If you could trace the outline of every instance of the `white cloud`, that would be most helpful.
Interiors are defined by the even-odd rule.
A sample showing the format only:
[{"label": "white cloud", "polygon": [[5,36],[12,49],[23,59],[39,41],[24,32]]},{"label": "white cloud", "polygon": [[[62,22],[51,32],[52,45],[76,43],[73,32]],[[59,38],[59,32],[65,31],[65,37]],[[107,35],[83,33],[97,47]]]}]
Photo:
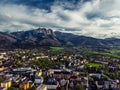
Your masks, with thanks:
[{"label": "white cloud", "polygon": [[[90,2],[83,3],[82,1],[75,6],[69,3],[57,5],[56,3],[52,6],[51,7],[51,12],[49,12],[46,10],[37,8],[29,7],[24,5],[8,4],[0,4],[0,30],[8,30],[12,31],[21,30],[27,30],[40,27],[57,28],[55,29],[61,30],[65,32],[68,32],[83,35],[95,37],[99,38],[114,37],[118,37],[120,33],[120,4],[120,0],[93,0]],[[72,10],[68,9],[65,9],[65,5],[71,5],[68,7],[73,8],[71,7],[75,8]],[[66,31],[65,30],[65,29],[71,29]],[[89,18],[88,19],[89,16],[94,16]],[[70,30],[72,29],[73,31]],[[88,14],[88,18],[87,16]]]}]

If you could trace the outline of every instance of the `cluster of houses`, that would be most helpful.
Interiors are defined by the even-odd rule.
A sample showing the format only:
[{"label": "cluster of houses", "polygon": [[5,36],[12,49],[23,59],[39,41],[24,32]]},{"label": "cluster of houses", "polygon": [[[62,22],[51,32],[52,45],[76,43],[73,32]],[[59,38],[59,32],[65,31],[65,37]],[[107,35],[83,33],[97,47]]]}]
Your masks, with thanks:
[{"label": "cluster of houses", "polygon": [[[22,66],[16,67],[14,64],[14,59],[11,57],[14,55],[20,56],[16,51],[8,54],[9,53],[3,52],[5,53],[0,53],[0,90],[6,90],[9,88],[14,87],[21,90],[29,90],[27,89],[34,90],[76,90],[74,89],[78,86],[82,86],[83,88],[83,90],[87,89],[90,90],[109,90],[110,88],[116,90],[118,90],[119,80],[117,81],[115,81],[111,79],[106,75],[103,74],[103,70],[102,68],[90,67],[86,67],[84,63],[86,63],[89,61],[83,58],[74,58],[77,57],[76,55],[62,56],[64,58],[60,58],[56,56],[58,55],[51,56],[46,54],[40,53],[40,57],[38,53],[32,53],[34,57],[29,58],[28,62],[27,60],[26,62],[22,62],[22,64],[26,64],[27,62],[29,65],[29,60],[31,60],[35,60],[33,59],[39,60],[39,58],[48,58],[51,60],[57,60],[68,59],[67,64],[65,64],[55,65],[54,68],[49,68],[48,70],[42,69],[36,66],[32,67],[29,66],[31,65],[24,66],[26,67],[20,67]],[[107,62],[109,57],[103,57],[103,59],[102,61],[98,59],[93,62],[98,63],[104,65],[106,69],[107,69],[111,72],[113,72],[116,70],[118,70],[118,62],[114,63]],[[27,55],[24,51],[19,52],[22,53],[24,53],[24,55],[19,58],[23,59],[28,58]],[[119,61],[116,59],[114,59],[114,61]],[[91,58],[95,58],[97,57],[93,57]]]}]

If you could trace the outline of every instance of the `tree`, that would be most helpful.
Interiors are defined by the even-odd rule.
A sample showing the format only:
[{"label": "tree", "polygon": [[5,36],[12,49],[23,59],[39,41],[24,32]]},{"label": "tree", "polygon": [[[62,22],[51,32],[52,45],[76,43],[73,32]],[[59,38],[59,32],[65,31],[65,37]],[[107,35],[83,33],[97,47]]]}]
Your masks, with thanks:
[{"label": "tree", "polygon": [[30,88],[27,90],[36,90],[37,89],[35,85]]},{"label": "tree", "polygon": [[75,90],[85,90],[85,87],[82,85],[78,84],[75,88]]},{"label": "tree", "polygon": [[16,88],[15,87],[12,87],[8,88],[8,90],[16,90]]},{"label": "tree", "polygon": [[4,81],[4,79],[1,75],[0,78],[0,83]]}]

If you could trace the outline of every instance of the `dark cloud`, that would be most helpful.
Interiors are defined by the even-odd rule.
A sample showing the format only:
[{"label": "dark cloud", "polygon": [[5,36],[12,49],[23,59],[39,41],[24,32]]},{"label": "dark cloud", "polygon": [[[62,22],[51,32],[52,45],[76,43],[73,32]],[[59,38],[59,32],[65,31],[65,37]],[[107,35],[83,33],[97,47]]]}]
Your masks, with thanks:
[{"label": "dark cloud", "polygon": [[110,36],[114,35],[109,33],[116,33],[120,34],[119,27],[120,29],[120,5],[119,7],[120,0],[74,0],[0,0],[0,27],[2,31],[9,31],[24,30],[28,30],[34,28],[42,27],[53,28],[56,30],[61,30],[64,32],[72,33],[77,34],[95,37],[99,37],[102,38],[103,36],[108,37],[112,37]]},{"label": "dark cloud", "polygon": [[43,9],[50,10],[50,6],[53,5],[53,4],[55,0],[0,0],[0,3],[5,4],[13,4],[22,5],[26,5],[30,7],[39,8]]},{"label": "dark cloud", "polygon": [[95,18],[100,18],[104,17],[100,14],[102,13],[96,12],[91,13],[93,12],[89,13],[86,14],[87,19],[91,19],[91,20]]},{"label": "dark cloud", "polygon": [[54,4],[61,5],[65,5],[65,8],[68,9],[72,9],[70,10],[77,8],[72,6],[76,6],[78,3],[83,2],[81,3],[87,2],[92,0],[0,0],[0,3],[5,4],[13,4],[22,5],[26,5],[32,7],[38,8],[45,9],[49,11],[51,6]]}]

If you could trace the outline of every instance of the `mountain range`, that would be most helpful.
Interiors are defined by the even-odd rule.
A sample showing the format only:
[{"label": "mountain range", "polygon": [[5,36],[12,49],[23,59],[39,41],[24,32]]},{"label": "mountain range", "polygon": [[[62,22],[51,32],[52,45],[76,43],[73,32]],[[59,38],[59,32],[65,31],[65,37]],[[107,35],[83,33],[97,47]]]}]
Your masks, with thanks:
[{"label": "mountain range", "polygon": [[37,29],[25,31],[20,31],[8,33],[2,32],[0,32],[0,48],[4,49],[15,48],[29,48],[34,47],[51,46],[72,46],[70,47],[75,46],[87,47],[96,48],[119,48],[120,44],[120,39],[115,38],[99,39],[91,37],[82,36],[76,35],[70,33],[66,33],[55,31],[55,32],[51,29],[41,28],[39,28]]}]

